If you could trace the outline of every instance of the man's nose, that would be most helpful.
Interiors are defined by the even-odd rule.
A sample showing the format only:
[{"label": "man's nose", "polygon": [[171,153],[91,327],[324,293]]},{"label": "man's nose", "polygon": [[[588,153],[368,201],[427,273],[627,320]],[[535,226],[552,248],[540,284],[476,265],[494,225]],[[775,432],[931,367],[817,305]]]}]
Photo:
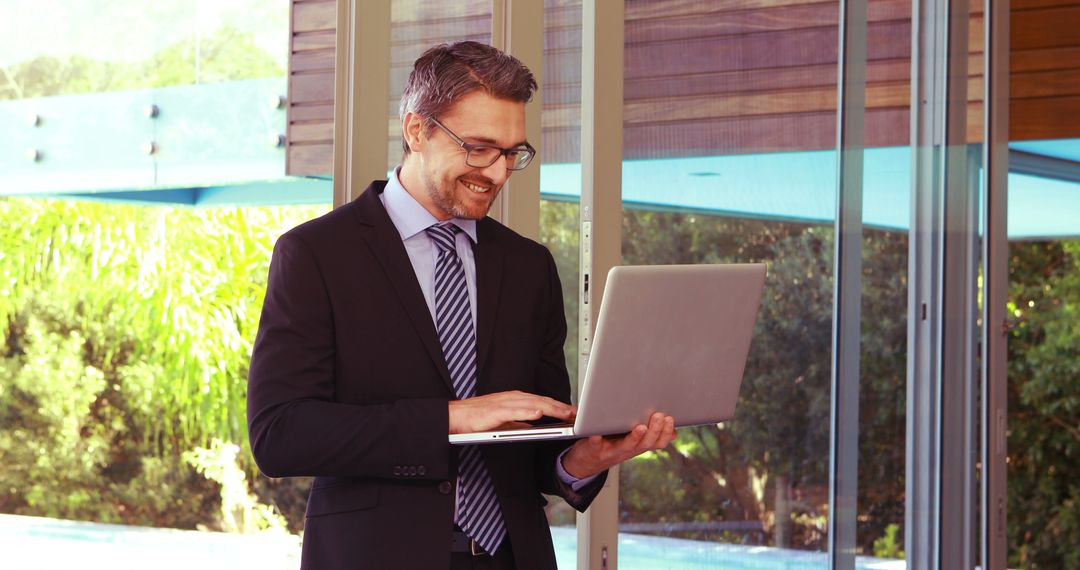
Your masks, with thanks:
[{"label": "man's nose", "polygon": [[481,173],[492,181],[496,188],[500,188],[506,181],[512,172],[507,168],[508,160],[505,155],[500,155],[494,163],[483,169],[481,169]]}]

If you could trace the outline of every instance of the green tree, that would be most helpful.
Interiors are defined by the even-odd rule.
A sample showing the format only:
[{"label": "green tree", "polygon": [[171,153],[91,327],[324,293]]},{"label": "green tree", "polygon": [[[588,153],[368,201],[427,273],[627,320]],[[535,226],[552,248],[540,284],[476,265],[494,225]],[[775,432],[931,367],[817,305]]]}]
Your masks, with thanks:
[{"label": "green tree", "polygon": [[1027,568],[1080,568],[1080,554],[1074,546],[1080,542],[1080,484],[1075,476],[1080,470],[1080,241],[1057,242],[1023,242],[1010,244],[1010,277],[1009,308],[1015,321],[1009,337],[1008,535],[1010,565]]}]

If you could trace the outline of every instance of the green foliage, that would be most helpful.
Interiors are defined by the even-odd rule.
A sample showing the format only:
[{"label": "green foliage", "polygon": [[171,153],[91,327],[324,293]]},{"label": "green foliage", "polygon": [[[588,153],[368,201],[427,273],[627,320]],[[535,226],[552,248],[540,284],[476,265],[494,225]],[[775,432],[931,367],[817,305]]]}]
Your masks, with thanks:
[{"label": "green foliage", "polygon": [[152,88],[283,76],[287,73],[276,60],[256,45],[253,36],[228,25],[199,40],[198,63],[196,59],[195,38],[189,37],[138,62],[122,63],[96,60],[77,55],[65,57],[43,56],[6,68],[0,66],[0,100],[69,95]]},{"label": "green foliage", "polygon": [[[235,488],[205,479],[181,457],[183,451],[206,446],[215,439],[246,443],[245,395],[248,359],[257,325],[272,244],[280,232],[325,210],[321,207],[182,209],[0,199],[0,280],[3,290],[0,318],[6,343],[0,373],[0,454],[13,469],[0,472],[1,509],[5,512],[189,528],[200,525],[219,529],[231,523],[219,513],[221,489],[226,489],[226,508],[234,509]],[[240,456],[242,468],[254,471],[246,453]]]},{"label": "green foliage", "polygon": [[194,467],[200,473],[221,486],[221,520],[225,531],[240,533],[249,533],[270,530],[285,531],[288,525],[285,520],[272,506],[259,503],[258,499],[250,492],[244,471],[238,465],[239,446],[223,442],[215,438],[208,449],[200,447],[182,454],[183,460]]},{"label": "green foliage", "polygon": [[1080,303],[1080,241],[1015,243],[1010,246],[1010,282],[1009,307],[1015,322],[1009,338],[1008,532],[1010,565],[1027,568],[1080,568],[1080,554],[1074,546],[1080,542],[1080,485],[1075,477],[1080,471]]},{"label": "green foliage", "polygon": [[873,556],[883,558],[893,558],[904,559],[904,552],[902,548],[902,539],[898,539],[900,525],[896,524],[889,524],[886,528],[885,533],[881,538],[877,539],[873,542]]}]

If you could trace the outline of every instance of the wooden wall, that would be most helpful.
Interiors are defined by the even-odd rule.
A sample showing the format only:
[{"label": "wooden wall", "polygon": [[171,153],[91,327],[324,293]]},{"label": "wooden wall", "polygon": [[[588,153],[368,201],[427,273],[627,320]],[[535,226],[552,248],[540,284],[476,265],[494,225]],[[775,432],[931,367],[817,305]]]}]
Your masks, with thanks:
[{"label": "wooden wall", "polygon": [[[627,159],[825,149],[835,147],[838,2],[831,0],[720,0],[689,2],[682,0],[626,0],[624,152]],[[1080,137],[1080,0],[1012,0],[1011,137],[1015,140]],[[294,0],[289,121],[289,174],[324,175],[331,173],[334,0]],[[909,141],[911,0],[870,0],[867,82],[866,143],[870,146],[903,146]],[[581,30],[579,1],[548,0],[546,14],[542,159],[546,162],[575,162],[579,160]],[[490,31],[487,0],[470,0],[456,5],[437,3],[405,13],[395,6],[392,48],[391,92],[399,94],[412,62],[426,46],[448,39],[488,40]],[[968,141],[975,142],[981,137],[983,26],[980,0],[973,0],[969,32]],[[388,127],[391,164],[400,158],[396,95],[388,98]]]},{"label": "wooden wall", "polygon": [[333,146],[335,31],[337,20],[335,0],[292,0],[290,24],[289,99],[287,118],[286,174],[296,175],[331,176],[333,169]]},{"label": "wooden wall", "polygon": [[1010,127],[1010,138],[1017,140],[1072,138],[1080,137],[1080,0],[1011,0],[1012,12],[1011,26]]}]

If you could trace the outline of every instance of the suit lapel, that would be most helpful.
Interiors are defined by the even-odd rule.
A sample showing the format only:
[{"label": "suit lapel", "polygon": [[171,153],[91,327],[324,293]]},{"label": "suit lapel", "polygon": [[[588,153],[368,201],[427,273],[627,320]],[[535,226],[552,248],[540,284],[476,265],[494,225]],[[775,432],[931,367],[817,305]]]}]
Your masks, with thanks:
[{"label": "suit lapel", "polygon": [[497,223],[485,217],[477,225],[477,242],[474,247],[474,256],[476,268],[477,308],[477,337],[478,389],[483,385],[483,370],[493,337],[500,295],[503,260],[503,254],[494,236],[494,232],[490,231],[492,224]]},{"label": "suit lapel", "polygon": [[362,233],[368,247],[384,271],[423,344],[449,390],[452,394],[454,389],[435,327],[412,266],[400,236],[378,197],[386,182],[376,182],[371,185],[356,200],[356,212],[359,223],[370,230]]}]

